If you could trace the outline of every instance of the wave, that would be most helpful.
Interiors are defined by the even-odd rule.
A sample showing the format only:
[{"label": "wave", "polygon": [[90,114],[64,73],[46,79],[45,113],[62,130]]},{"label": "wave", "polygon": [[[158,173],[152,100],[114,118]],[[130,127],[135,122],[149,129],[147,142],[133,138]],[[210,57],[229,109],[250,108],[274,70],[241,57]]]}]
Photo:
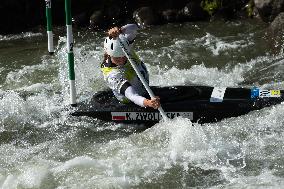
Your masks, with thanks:
[{"label": "wave", "polygon": [[13,35],[12,34],[6,35],[0,35],[0,42],[3,41],[9,41],[21,39],[31,38],[36,37],[43,36],[43,34],[41,33],[26,32],[24,33]]},{"label": "wave", "polygon": [[[101,122],[95,119],[84,117],[70,117],[69,97],[68,67],[66,61],[66,38],[62,36],[59,40],[54,58],[49,58],[43,55],[40,62],[10,71],[7,75],[4,85],[0,90],[0,135],[1,141],[0,150],[1,156],[0,187],[29,188],[180,188],[196,187],[209,188],[269,187],[276,188],[283,186],[283,149],[284,137],[283,104],[251,112],[246,115],[226,119],[219,122],[200,125],[184,118],[178,118],[165,122],[161,122],[146,130],[138,125],[127,125]],[[282,74],[283,57],[265,55],[242,62],[232,63],[228,58],[225,66],[219,68],[217,64],[211,64],[199,62],[191,62],[190,56],[185,49],[193,44],[207,50],[211,53],[211,58],[231,50],[244,49],[253,44],[252,39],[234,40],[230,38],[215,37],[212,33],[206,35],[196,39],[181,39],[173,40],[167,45],[155,48],[143,48],[137,53],[145,60],[150,73],[151,85],[165,86],[176,85],[202,85],[236,87],[243,86],[247,87],[258,86],[265,88],[284,88],[284,82],[282,77],[273,77],[275,73]],[[74,48],[75,58],[76,83],[79,101],[90,99],[95,92],[106,89],[100,70],[101,56],[103,52],[101,39],[97,38],[86,43],[78,42]],[[185,59],[182,65],[177,64],[181,58]]]}]

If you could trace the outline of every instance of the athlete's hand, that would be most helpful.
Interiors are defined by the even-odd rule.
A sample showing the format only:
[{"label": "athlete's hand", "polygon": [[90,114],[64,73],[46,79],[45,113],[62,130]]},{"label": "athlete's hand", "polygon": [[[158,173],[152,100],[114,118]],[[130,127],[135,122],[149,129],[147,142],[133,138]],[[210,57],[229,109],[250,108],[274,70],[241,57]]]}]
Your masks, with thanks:
[{"label": "athlete's hand", "polygon": [[118,37],[121,32],[121,28],[118,27],[114,27],[108,30],[108,35],[111,37],[115,39],[117,37]]},{"label": "athlete's hand", "polygon": [[147,99],[143,100],[145,101],[143,102],[145,107],[150,107],[156,109],[158,109],[159,108],[161,104],[160,103],[160,98],[156,96],[157,97],[150,99],[152,100]]}]

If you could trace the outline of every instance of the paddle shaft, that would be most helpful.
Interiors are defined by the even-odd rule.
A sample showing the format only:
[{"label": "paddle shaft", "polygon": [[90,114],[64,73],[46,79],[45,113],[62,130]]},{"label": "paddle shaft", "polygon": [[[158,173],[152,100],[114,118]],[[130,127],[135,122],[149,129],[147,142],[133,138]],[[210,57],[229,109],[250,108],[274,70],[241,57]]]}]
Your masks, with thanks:
[{"label": "paddle shaft", "polygon": [[[135,63],[132,59],[132,57],[122,42],[118,36],[117,39],[119,42],[122,48],[122,49],[126,56],[136,73],[138,77],[142,83],[148,93],[149,94],[151,98],[155,98],[155,96],[153,92],[145,80],[143,76],[138,69]],[[158,109],[164,120],[167,120],[168,118],[165,113],[162,107],[160,106]]]}]

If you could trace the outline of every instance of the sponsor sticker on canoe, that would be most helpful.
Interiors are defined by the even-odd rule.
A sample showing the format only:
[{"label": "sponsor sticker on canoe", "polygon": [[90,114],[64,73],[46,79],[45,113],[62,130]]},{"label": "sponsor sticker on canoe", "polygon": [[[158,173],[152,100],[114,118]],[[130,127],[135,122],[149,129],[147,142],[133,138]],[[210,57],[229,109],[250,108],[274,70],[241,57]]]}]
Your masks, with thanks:
[{"label": "sponsor sticker on canoe", "polygon": [[[112,120],[117,121],[154,121],[158,121],[162,119],[162,117],[159,112],[111,112],[112,118]],[[191,120],[193,120],[193,112],[166,112],[167,117],[172,118],[170,119],[177,117],[182,116],[180,117],[188,118]]]},{"label": "sponsor sticker on canoe", "polygon": [[259,96],[260,98],[271,97],[281,97],[281,91],[279,90],[259,90]]},{"label": "sponsor sticker on canoe", "polygon": [[253,88],[251,91],[251,98],[254,99],[259,97],[260,98],[275,97],[281,97],[281,91],[279,90],[264,90],[257,88]]}]

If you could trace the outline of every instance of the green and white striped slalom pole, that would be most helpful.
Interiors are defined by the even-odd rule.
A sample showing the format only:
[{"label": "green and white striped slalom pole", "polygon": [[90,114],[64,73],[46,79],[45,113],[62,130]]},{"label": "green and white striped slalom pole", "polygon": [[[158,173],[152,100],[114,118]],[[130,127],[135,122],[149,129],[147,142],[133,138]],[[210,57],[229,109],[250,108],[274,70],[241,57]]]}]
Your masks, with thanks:
[{"label": "green and white striped slalom pole", "polygon": [[67,35],[67,50],[68,56],[67,54],[68,59],[69,71],[70,89],[70,94],[71,106],[73,106],[73,107],[77,105],[76,100],[76,95],[75,80],[74,61],[73,46],[73,42],[72,25],[71,8],[71,4],[70,0],[65,0],[65,11],[66,17]]},{"label": "green and white striped slalom pole", "polygon": [[46,11],[47,27],[48,43],[48,48],[49,54],[53,54],[54,52],[53,37],[52,26],[52,22],[51,5],[51,0],[45,0],[46,4]]}]

